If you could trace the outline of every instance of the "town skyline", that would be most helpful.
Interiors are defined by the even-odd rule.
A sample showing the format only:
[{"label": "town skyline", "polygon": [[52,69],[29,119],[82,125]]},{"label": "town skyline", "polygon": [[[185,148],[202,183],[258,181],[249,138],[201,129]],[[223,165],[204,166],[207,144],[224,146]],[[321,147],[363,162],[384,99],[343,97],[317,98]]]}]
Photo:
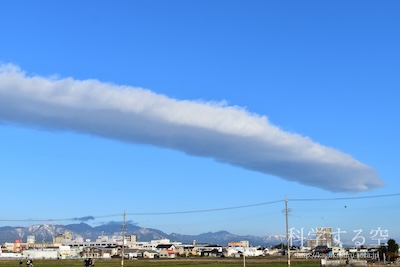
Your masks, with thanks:
[{"label": "town skyline", "polygon": [[[95,240],[104,237],[113,237],[122,235],[125,227],[125,236],[135,236],[136,242],[149,242],[153,240],[167,239],[176,242],[180,242],[186,244],[192,243],[207,244],[217,244],[225,247],[229,242],[233,242],[239,240],[246,240],[253,246],[271,247],[281,244],[287,245],[286,233],[273,233],[265,236],[237,235],[222,229],[216,232],[206,232],[195,235],[187,235],[184,233],[166,233],[159,229],[148,228],[132,224],[128,222],[124,226],[123,222],[113,222],[93,227],[85,223],[69,224],[65,225],[55,224],[37,224],[25,227],[0,227],[0,244],[9,243],[28,243],[33,241],[49,243],[53,242],[60,243],[53,240],[56,236],[60,237],[67,234],[70,239],[83,240],[79,242],[96,242]],[[306,247],[313,248],[319,245],[314,240],[319,240],[329,247],[360,248],[385,246],[390,239],[397,241],[398,237],[392,235],[384,229],[375,229],[371,236],[367,236],[360,231],[352,233],[339,228],[331,227],[314,227],[311,229],[299,229],[293,228],[289,229],[289,245],[301,248]],[[325,237],[326,233],[330,236]]]},{"label": "town skyline", "polygon": [[2,244],[0,252],[0,258],[10,259],[15,258],[21,258],[26,255],[27,264],[31,259],[85,259],[85,265],[95,259],[104,259],[117,258],[123,255],[128,259],[147,258],[151,259],[184,257],[188,259],[193,257],[236,258],[243,256],[257,257],[262,256],[284,256],[290,247],[290,254],[296,259],[322,259],[334,261],[363,261],[366,265],[368,260],[373,262],[390,261],[394,259],[398,253],[398,245],[394,239],[390,239],[385,243],[374,245],[343,246],[343,244],[336,245],[332,228],[316,228],[315,236],[306,240],[306,245],[291,244],[287,246],[278,240],[273,243],[263,240],[258,244],[259,240],[254,243],[253,237],[249,236],[242,237],[223,233],[227,236],[218,241],[209,234],[210,242],[204,238],[200,243],[197,239],[187,240],[181,240],[184,237],[172,236],[173,240],[157,232],[150,240],[138,240],[141,236],[117,232],[104,234],[104,231],[92,240],[80,235],[74,225],[75,231],[67,230],[53,234],[51,241],[37,242],[35,235],[27,235],[25,243],[20,239]]}]

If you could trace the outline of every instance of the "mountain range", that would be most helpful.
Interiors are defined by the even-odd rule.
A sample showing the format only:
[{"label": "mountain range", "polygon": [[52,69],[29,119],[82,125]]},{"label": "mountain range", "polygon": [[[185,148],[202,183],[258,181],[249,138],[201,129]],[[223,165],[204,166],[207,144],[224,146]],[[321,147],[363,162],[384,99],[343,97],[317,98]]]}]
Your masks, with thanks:
[{"label": "mountain range", "polygon": [[[73,238],[80,237],[94,241],[100,236],[105,236],[122,235],[122,223],[111,222],[110,223],[93,227],[85,223],[63,225],[47,224],[40,224],[27,227],[12,227],[10,226],[0,227],[0,244],[7,242],[13,242],[19,239],[26,243],[27,236],[35,236],[36,242],[52,242],[54,235],[62,234],[67,231],[72,233]],[[238,242],[242,240],[248,240],[251,245],[256,246],[269,246],[287,242],[285,236],[281,235],[273,235],[264,237],[260,237],[248,235],[237,235],[224,231],[202,233],[198,235],[187,235],[175,233],[167,234],[159,230],[150,228],[143,228],[129,223],[125,226],[127,230],[126,235],[136,235],[138,241],[143,242],[162,239],[168,239],[172,242],[192,243],[195,241],[199,243],[217,244],[225,246],[230,242]]]}]

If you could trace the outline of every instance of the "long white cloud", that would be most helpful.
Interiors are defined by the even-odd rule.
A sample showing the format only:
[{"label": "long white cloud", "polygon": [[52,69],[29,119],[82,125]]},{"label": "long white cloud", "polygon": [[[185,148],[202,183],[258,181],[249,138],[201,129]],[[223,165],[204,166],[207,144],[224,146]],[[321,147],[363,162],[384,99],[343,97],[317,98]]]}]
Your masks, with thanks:
[{"label": "long white cloud", "polygon": [[14,65],[0,65],[0,122],[9,122],[29,126],[36,126],[54,129],[80,132],[135,143],[147,144],[179,150],[191,155],[213,158],[218,161],[283,178],[289,180],[335,192],[343,191],[354,192],[367,190],[382,186],[382,182],[374,169],[337,150],[323,146],[297,134],[286,132],[271,124],[266,117],[250,113],[243,109],[211,102],[191,101],[181,101],[143,89],[104,83],[94,80],[55,79],[27,74]]}]

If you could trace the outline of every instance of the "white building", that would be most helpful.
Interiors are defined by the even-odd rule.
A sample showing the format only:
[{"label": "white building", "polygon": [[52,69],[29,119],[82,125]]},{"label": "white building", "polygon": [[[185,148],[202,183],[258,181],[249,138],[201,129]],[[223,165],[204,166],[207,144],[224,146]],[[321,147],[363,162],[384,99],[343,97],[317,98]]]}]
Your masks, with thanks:
[{"label": "white building", "polygon": [[0,249],[0,258],[5,259],[19,259],[23,258],[23,255],[20,253],[3,252]]},{"label": "white building", "polygon": [[30,244],[34,244],[35,242],[35,236],[31,235],[30,235],[28,236],[27,237],[27,244],[29,245]]},{"label": "white building", "polygon": [[24,258],[39,259],[57,259],[58,257],[58,249],[37,249],[33,250],[26,250],[21,253]]},{"label": "white building", "polygon": [[323,246],[332,247],[333,243],[332,227],[316,227],[316,246]]}]

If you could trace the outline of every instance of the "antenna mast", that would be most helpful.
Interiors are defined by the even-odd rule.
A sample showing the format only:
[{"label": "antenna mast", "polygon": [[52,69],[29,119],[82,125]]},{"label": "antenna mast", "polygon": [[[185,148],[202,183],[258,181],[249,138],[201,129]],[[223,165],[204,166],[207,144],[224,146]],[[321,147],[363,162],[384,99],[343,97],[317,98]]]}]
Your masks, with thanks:
[{"label": "antenna mast", "polygon": [[286,229],[287,247],[287,266],[290,267],[290,238],[291,238],[289,233],[288,216],[289,211],[288,206],[288,200],[286,196],[285,201],[285,207],[286,225]]}]

